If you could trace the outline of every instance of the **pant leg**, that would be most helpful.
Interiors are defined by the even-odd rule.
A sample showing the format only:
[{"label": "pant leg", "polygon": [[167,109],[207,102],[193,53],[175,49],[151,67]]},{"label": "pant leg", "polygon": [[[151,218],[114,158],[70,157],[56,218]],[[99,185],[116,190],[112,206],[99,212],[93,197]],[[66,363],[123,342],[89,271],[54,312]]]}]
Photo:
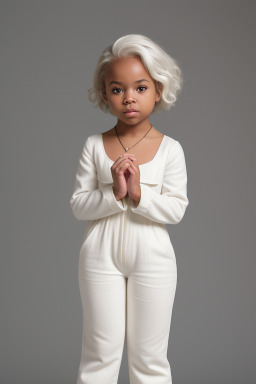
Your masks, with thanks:
[{"label": "pant leg", "polygon": [[167,358],[167,352],[172,311],[176,289],[177,277],[177,267],[175,259],[171,259],[168,263],[159,264],[159,268],[151,269],[134,273],[129,276],[127,287],[127,349],[129,368],[130,384],[172,384],[172,379],[171,370],[169,362]]},{"label": "pant leg", "polygon": [[126,306],[126,281],[125,277],[115,272],[98,270],[95,272],[85,270],[81,265],[79,268],[79,283],[83,312],[83,330],[81,360],[78,373],[77,384],[116,384],[118,380],[118,376],[121,363],[125,336]]}]

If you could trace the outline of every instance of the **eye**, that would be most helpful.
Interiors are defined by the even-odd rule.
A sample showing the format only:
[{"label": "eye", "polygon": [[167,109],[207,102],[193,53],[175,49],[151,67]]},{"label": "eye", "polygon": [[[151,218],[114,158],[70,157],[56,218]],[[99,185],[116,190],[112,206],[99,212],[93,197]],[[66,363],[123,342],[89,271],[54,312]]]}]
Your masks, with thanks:
[{"label": "eye", "polygon": [[[112,91],[112,93],[117,94],[121,93],[118,91],[121,91],[121,88],[113,88]],[[117,92],[116,93],[116,91],[117,91]]]},{"label": "eye", "polygon": [[143,92],[148,88],[146,86],[141,86],[137,88],[141,91],[139,92]]}]

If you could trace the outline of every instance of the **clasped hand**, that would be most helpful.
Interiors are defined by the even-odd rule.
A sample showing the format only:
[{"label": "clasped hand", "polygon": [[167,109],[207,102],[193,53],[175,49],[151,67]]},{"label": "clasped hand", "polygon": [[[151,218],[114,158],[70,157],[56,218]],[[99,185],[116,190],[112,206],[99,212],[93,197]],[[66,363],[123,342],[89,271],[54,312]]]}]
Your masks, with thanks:
[{"label": "clasped hand", "polygon": [[140,200],[141,195],[140,182],[140,171],[134,154],[125,153],[118,158],[114,163],[111,168],[112,177],[114,182],[113,191],[117,200],[119,200],[127,195],[127,192],[131,198],[138,204]]}]

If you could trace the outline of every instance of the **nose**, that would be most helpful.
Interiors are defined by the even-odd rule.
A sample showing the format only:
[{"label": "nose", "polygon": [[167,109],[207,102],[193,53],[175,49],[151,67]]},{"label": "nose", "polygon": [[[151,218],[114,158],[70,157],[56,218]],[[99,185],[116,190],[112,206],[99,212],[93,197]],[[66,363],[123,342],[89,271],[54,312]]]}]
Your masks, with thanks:
[{"label": "nose", "polygon": [[124,102],[125,104],[129,104],[133,102],[136,102],[136,100],[132,93],[126,93],[124,96]]},{"label": "nose", "polygon": [[125,104],[129,104],[137,101],[135,99],[134,97],[130,97],[128,98],[124,98],[124,102]]}]

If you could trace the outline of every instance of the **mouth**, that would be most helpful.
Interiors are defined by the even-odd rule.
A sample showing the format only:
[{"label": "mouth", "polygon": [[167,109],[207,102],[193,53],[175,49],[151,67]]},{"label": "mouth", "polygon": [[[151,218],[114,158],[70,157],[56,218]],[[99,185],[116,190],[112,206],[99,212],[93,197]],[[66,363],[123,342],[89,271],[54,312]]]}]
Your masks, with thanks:
[{"label": "mouth", "polygon": [[129,115],[134,115],[139,112],[133,109],[129,109],[123,112],[126,113],[124,114],[131,116]]}]

